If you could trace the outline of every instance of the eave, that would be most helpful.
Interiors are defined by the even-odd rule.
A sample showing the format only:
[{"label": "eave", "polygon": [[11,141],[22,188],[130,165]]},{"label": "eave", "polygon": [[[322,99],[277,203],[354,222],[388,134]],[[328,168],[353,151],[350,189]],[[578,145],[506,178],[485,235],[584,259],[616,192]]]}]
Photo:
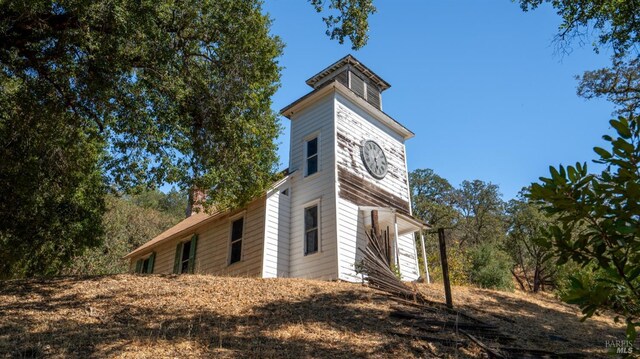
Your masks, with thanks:
[{"label": "eave", "polygon": [[350,65],[365,76],[378,87],[381,92],[391,87],[391,85],[376,74],[354,57],[351,55],[347,55],[321,71],[307,80],[306,79],[306,84],[313,87],[332,73],[345,66]]},{"label": "eave", "polygon": [[332,81],[323,86],[318,88],[307,94],[280,110],[280,114],[290,119],[297,113],[298,113],[308,106],[334,91],[345,97],[355,104],[366,111],[367,113],[393,130],[406,140],[415,136],[415,134],[390,116],[355,94],[355,93],[337,81]]}]

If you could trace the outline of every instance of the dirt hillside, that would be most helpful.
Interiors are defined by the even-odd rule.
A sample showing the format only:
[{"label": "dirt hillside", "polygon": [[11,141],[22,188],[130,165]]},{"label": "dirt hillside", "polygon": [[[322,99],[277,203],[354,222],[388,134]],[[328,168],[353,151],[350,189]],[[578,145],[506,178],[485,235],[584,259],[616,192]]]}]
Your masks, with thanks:
[{"label": "dirt hillside", "polygon": [[[465,357],[484,356],[483,351],[472,346],[447,347],[412,336],[407,323],[389,314],[403,307],[384,294],[358,284],[291,279],[224,278],[200,275],[170,276],[152,275],[148,276],[118,275],[100,277],[10,281],[0,282],[0,357],[121,357],[142,358],[187,357],[328,357]],[[606,354],[605,340],[624,340],[624,328],[609,317],[601,317],[580,324],[577,309],[544,296],[531,297],[516,293],[508,293],[466,288],[454,288],[454,301],[467,311],[502,328],[516,337],[515,346],[551,349],[557,352],[578,352],[589,356]],[[442,296],[438,286],[421,285],[420,289],[436,301]],[[442,332],[447,338],[458,335]]]}]

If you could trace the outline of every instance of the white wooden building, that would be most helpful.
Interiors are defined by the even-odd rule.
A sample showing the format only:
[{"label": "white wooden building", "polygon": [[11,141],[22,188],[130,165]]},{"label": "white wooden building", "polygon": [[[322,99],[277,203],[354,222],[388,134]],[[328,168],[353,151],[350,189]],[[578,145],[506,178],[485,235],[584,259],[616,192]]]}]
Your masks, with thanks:
[{"label": "white wooden building", "polygon": [[372,210],[377,214],[378,222],[389,240],[390,258],[400,272],[403,280],[416,280],[419,276],[417,254],[413,234],[426,226],[411,216],[410,194],[406,161],[405,141],[415,135],[383,111],[381,93],[391,86],[349,54],[305,81],[313,90],[281,110],[281,114],[291,120],[290,160],[287,175],[243,209],[212,214],[196,213],[128,254],[132,271],[147,273],[208,273],[222,275],[270,277],[296,277],[361,281],[354,268],[367,241],[366,233],[371,227]]}]

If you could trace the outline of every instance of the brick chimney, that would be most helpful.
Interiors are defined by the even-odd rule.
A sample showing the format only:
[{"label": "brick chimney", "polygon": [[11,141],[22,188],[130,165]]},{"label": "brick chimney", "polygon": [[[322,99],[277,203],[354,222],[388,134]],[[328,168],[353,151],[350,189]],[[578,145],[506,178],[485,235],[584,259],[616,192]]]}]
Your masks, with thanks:
[{"label": "brick chimney", "polygon": [[204,209],[203,204],[206,198],[206,192],[203,190],[196,188],[198,187],[193,187],[189,192],[188,201],[185,213],[186,217],[190,217],[192,215],[196,213],[203,212]]}]

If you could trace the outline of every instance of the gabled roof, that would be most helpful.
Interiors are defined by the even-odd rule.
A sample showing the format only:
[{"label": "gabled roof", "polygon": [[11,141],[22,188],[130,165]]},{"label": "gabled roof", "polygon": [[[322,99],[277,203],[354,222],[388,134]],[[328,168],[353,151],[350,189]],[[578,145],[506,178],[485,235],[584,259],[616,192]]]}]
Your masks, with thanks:
[{"label": "gabled roof", "polygon": [[[214,220],[221,218],[230,213],[232,213],[237,210],[225,211],[217,211],[217,210],[210,214],[203,212],[196,213],[186,218],[178,223],[142,245],[131,252],[124,256],[125,259],[144,252],[164,242],[183,236],[189,235],[199,227]],[[289,170],[288,168],[281,172],[285,176],[277,181],[269,188],[267,192],[280,185],[289,178]]]},{"label": "gabled roof", "polygon": [[126,255],[124,258],[129,258],[137,254],[139,254],[169,239],[189,234],[189,232],[202,224],[207,220],[220,216],[225,213],[219,212],[209,214],[201,212],[192,215],[184,219],[174,226],[163,232]]},{"label": "gabled roof", "polygon": [[379,88],[380,92],[381,92],[391,87],[391,85],[385,81],[354,57],[349,54],[334,63],[321,71],[307,80],[306,84],[315,88],[316,84],[342,67],[348,65],[352,66],[364,75]]}]

